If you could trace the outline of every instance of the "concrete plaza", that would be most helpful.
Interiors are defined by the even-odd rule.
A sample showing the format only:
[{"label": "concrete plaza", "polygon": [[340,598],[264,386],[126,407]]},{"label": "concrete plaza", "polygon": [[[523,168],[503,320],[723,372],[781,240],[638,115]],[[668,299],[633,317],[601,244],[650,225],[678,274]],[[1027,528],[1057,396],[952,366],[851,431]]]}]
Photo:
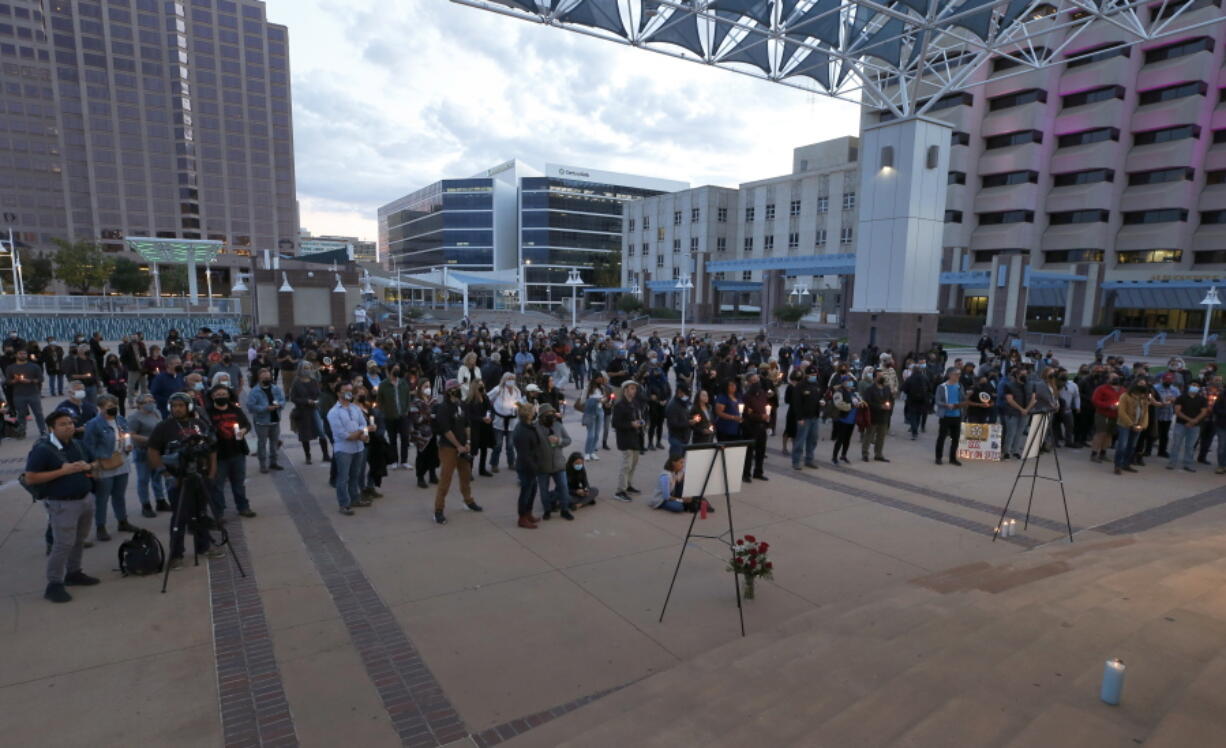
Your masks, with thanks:
[{"label": "concrete plaza", "polygon": [[[1210,468],[1172,474],[1154,460],[1136,475],[1116,477],[1081,450],[1059,452],[1077,542],[1069,547],[1058,490],[1040,480],[1029,530],[993,543],[990,533],[1017,472],[1017,462],[936,467],[931,460],[936,423],[914,443],[897,422],[885,448],[890,463],[862,463],[854,441],[849,467],[831,466],[827,427],[818,446],[819,470],[793,471],[772,436],[766,482],[755,481],[732,499],[736,531],[770,541],[777,573],[744,608],[747,639],[741,640],[725,548],[711,540],[692,540],[663,624],[657,618],[690,516],[648,510],[644,494],[628,505],[611,500],[619,454],[606,450],[588,469],[602,499],[569,522],[555,518],[534,532],[515,527],[515,475],[506,469],[473,485],[485,513],[465,512],[454,485],[445,528],[431,522],[432,490],[417,489],[411,471],[392,471],[374,505],[348,518],[337,513],[326,462],[306,465],[293,434],[284,434],[285,472],[262,475],[249,464],[248,491],[259,517],[228,523],[246,578],[228,557],[172,574],[168,594],[159,594],[160,578],[120,578],[115,560],[119,538],[86,551],[85,570],[104,579],[96,588],[73,588],[74,602],[57,606],[42,600],[44,512],[14,483],[32,439],[0,443],[0,733],[13,745],[367,745],[618,744],[711,745],[746,739],[727,720],[780,719],[776,745],[1117,745],[1117,730],[1087,728],[1116,716],[1094,699],[1105,650],[1076,628],[1076,646],[1061,641],[1058,622],[1019,669],[1065,663],[1077,686],[1025,702],[1055,724],[1083,724],[1070,733],[979,733],[976,720],[955,718],[1006,693],[979,700],[936,672],[910,672],[890,694],[857,685],[857,700],[835,699],[780,715],[803,661],[877,672],[875,651],[894,653],[916,631],[946,637],[942,651],[991,649],[992,610],[1014,622],[1001,641],[1051,622],[1043,585],[1066,579],[1057,600],[1102,600],[1103,586],[1071,575],[1085,558],[1115,572],[1110,591],[1165,602],[1166,578],[1197,608],[1197,628],[1162,646],[1182,648],[1162,672],[1186,668],[1186,688],[1220,701],[1212,676],[1226,625],[1226,568],[1219,539],[1226,531],[1226,487]],[[714,684],[730,677],[757,677],[758,700],[730,707]],[[711,718],[700,725],[651,708],[654,692],[673,699],[673,688],[693,693],[678,701]],[[1172,706],[1147,704],[1148,713],[1129,716],[1130,738],[1152,735]],[[1226,734],[1220,711],[1200,711],[1180,735]],[[647,452],[634,483],[650,492],[666,452]],[[129,514],[167,540],[168,514],[145,521],[129,485]],[[695,525],[705,535],[727,530],[727,514],[720,510]],[[585,431],[572,411],[565,420],[577,448]],[[998,724],[1020,730],[1041,730],[1012,713]],[[860,634],[885,628],[894,633],[885,645]],[[903,721],[888,731],[874,709]],[[1054,463],[1045,456],[1041,472],[1054,475]],[[1139,686],[1134,699],[1158,698]]]}]

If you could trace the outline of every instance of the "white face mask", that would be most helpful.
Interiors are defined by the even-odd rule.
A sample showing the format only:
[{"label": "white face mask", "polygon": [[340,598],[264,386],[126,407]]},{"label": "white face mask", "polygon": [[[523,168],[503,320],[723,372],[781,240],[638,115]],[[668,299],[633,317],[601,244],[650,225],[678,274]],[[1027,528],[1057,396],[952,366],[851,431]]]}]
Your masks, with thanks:
[{"label": "white face mask", "polygon": [[74,390],[71,394],[72,398],[79,400],[83,400],[86,394],[84,390]]},{"label": "white face mask", "polygon": [[422,393],[424,397],[429,397],[432,395],[432,391],[430,388],[426,388],[422,390]]}]

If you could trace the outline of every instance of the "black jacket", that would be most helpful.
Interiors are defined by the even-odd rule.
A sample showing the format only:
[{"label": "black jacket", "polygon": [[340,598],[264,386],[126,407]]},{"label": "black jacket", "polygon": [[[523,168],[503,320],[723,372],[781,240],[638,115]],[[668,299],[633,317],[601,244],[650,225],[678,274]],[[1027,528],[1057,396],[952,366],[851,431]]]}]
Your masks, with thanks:
[{"label": "black jacket", "polygon": [[642,430],[632,424],[636,421],[644,421],[643,410],[637,399],[632,401],[623,396],[618,399],[613,408],[612,417],[612,426],[616,433],[616,444],[618,450],[636,450],[641,448],[642,440]]},{"label": "black jacket", "polygon": [[680,441],[686,444],[690,442],[692,428],[690,410],[690,404],[675,397],[669,401],[665,412],[669,437]]},{"label": "black jacket", "polygon": [[539,436],[533,426],[520,420],[512,433],[512,439],[516,452],[516,469],[523,470],[535,475],[536,471],[536,458],[539,442]]}]

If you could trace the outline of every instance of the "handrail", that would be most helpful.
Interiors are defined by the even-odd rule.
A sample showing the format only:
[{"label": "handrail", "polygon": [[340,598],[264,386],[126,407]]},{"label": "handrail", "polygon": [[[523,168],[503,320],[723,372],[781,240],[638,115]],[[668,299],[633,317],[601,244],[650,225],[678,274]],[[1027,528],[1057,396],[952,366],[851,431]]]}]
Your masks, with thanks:
[{"label": "handrail", "polygon": [[1167,338],[1167,333],[1163,330],[1142,345],[1142,351],[1143,355],[1148,357],[1150,354],[1151,346],[1156,343],[1165,343]]},{"label": "handrail", "polygon": [[1099,340],[1096,345],[1096,351],[1105,348],[1106,344],[1110,342],[1119,342],[1122,338],[1122,331],[1117,328]]},{"label": "handrail", "polygon": [[1038,338],[1037,343],[1038,347],[1047,347],[1048,343],[1046,338],[1055,338],[1059,347],[1072,348],[1072,339],[1070,335],[1059,333],[1028,333],[1029,336]]}]

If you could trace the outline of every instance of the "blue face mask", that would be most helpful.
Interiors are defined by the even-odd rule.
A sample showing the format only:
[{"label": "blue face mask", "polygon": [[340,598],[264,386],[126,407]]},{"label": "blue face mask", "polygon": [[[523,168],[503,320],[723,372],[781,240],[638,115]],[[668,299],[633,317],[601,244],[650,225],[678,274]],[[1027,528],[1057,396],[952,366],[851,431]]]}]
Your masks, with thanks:
[{"label": "blue face mask", "polygon": [[584,464],[580,463],[577,463],[573,465],[574,470],[579,471],[583,471],[584,469]]},{"label": "blue face mask", "polygon": [[807,381],[811,383],[815,383],[817,381],[817,377],[815,376],[807,376]]}]

